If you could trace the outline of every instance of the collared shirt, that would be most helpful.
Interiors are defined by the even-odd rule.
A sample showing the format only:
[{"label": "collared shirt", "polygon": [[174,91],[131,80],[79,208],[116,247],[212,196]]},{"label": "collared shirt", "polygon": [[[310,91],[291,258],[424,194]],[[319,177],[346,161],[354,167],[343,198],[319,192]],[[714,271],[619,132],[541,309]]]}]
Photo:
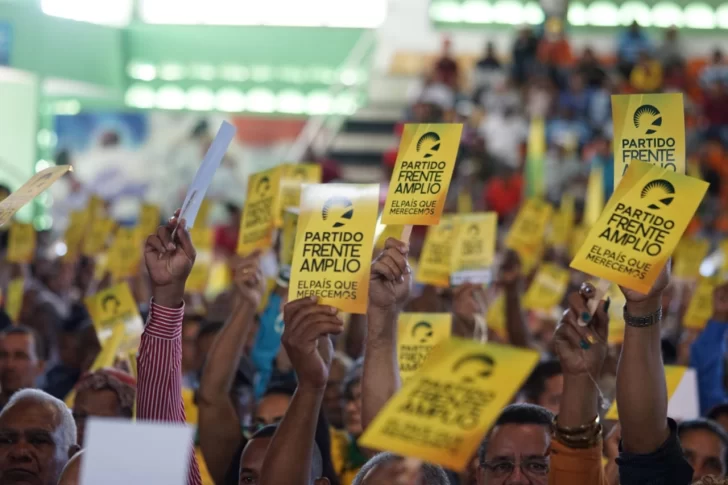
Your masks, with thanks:
[{"label": "collared shirt", "polygon": [[602,441],[590,448],[584,449],[575,449],[567,447],[554,438],[551,443],[551,454],[549,480],[549,485],[606,485],[607,481],[602,463]]},{"label": "collared shirt", "polygon": [[[185,424],[186,418],[182,395],[181,381],[182,373],[182,323],[184,312],[184,305],[177,309],[171,309],[157,305],[152,302],[147,324],[142,335],[138,352],[137,419]],[[190,464],[188,478],[188,485],[201,485],[202,481],[198,465],[194,455],[192,443],[190,443]]]}]

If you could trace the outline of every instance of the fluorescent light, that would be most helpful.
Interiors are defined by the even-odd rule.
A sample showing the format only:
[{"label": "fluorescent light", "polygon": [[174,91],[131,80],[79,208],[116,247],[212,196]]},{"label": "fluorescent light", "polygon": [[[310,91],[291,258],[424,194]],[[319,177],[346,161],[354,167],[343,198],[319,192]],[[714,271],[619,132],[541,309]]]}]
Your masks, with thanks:
[{"label": "fluorescent light", "polygon": [[678,5],[670,2],[661,2],[653,6],[652,11],[653,26],[666,28],[673,26],[681,27],[683,23],[682,20],[682,11]]},{"label": "fluorescent light", "polygon": [[306,102],[306,110],[309,114],[314,115],[329,114],[332,109],[332,98],[327,92],[321,91],[314,91],[308,95]]},{"label": "fluorescent light", "polygon": [[67,100],[63,101],[58,101],[53,104],[53,112],[57,115],[76,115],[81,111],[81,107],[80,103],[76,100]]},{"label": "fluorescent light", "polygon": [[216,93],[215,100],[215,106],[217,110],[229,112],[241,112],[245,110],[246,102],[244,94],[239,90],[232,88],[223,88]]},{"label": "fluorescent light", "polygon": [[262,88],[256,88],[249,91],[247,95],[247,107],[248,111],[264,113],[270,113],[275,111],[276,103],[276,98],[270,90]]},{"label": "fluorescent light", "polygon": [[190,78],[197,80],[210,81],[214,80],[216,75],[216,71],[215,67],[209,64],[195,64],[189,67],[189,72]]},{"label": "fluorescent light", "polygon": [[340,93],[336,98],[333,104],[332,111],[335,113],[345,115],[351,115],[355,114],[358,108],[358,97],[356,94],[348,93]]},{"label": "fluorescent light", "polygon": [[474,23],[478,24],[483,23],[491,23],[494,15],[491,7],[488,2],[480,0],[468,0],[461,5],[461,16],[466,23]]},{"label": "fluorescent light", "polygon": [[431,3],[429,11],[430,12],[430,16],[433,20],[448,23],[458,23],[463,21],[462,11],[459,3],[451,1],[443,2]]},{"label": "fluorescent light", "polygon": [[684,8],[684,16],[685,26],[689,28],[702,29],[714,29],[716,26],[716,17],[714,11],[708,4],[702,3],[691,3]]},{"label": "fluorescent light", "polygon": [[136,84],[129,87],[125,96],[125,101],[128,106],[144,109],[154,108],[155,104],[155,91],[149,86],[141,84]]},{"label": "fluorescent light", "polygon": [[44,159],[41,159],[36,162],[35,167],[35,172],[38,173],[54,165],[53,163],[49,161]]},{"label": "fluorescent light", "polygon": [[215,102],[215,98],[212,90],[204,87],[193,87],[188,90],[186,97],[186,108],[190,110],[201,111],[209,111],[213,110]]},{"label": "fluorescent light", "polygon": [[240,65],[225,65],[219,68],[219,72],[220,78],[226,81],[235,82],[241,82],[245,81],[250,78],[250,71],[247,67]]},{"label": "fluorescent light", "polygon": [[56,146],[57,142],[57,137],[56,133],[51,130],[47,129],[40,129],[37,134],[37,143],[40,147],[45,148],[52,148]]},{"label": "fluorescent light", "polygon": [[619,7],[618,18],[619,16],[619,23],[626,26],[630,25],[635,21],[640,25],[644,27],[648,27],[652,24],[651,17],[651,13],[649,8],[645,3],[636,1],[627,1]]},{"label": "fluorescent light", "polygon": [[514,0],[500,0],[493,5],[493,17],[495,22],[503,24],[516,25],[524,24],[523,8],[521,4]]},{"label": "fluorescent light", "polygon": [[271,66],[263,65],[252,66],[251,73],[251,79],[257,83],[263,83],[267,82],[271,80],[273,76],[273,70]]},{"label": "fluorescent light", "polygon": [[545,20],[545,16],[542,7],[537,3],[533,2],[529,2],[524,5],[523,12],[524,19],[527,24],[532,25],[541,25]]},{"label": "fluorescent light", "polygon": [[145,81],[153,81],[156,77],[156,69],[154,65],[147,63],[133,61],[128,64],[127,69],[128,76],[134,79]]},{"label": "fluorescent light", "polygon": [[579,2],[574,2],[569,4],[567,15],[567,19],[570,24],[576,26],[584,26],[588,24],[587,17],[587,10],[585,5]]},{"label": "fluorescent light", "polygon": [[596,1],[589,5],[587,16],[589,25],[600,26],[617,26],[619,22],[618,17],[618,9],[614,3],[603,1]]},{"label": "fluorescent light", "polygon": [[301,92],[293,90],[284,90],[279,93],[277,97],[277,111],[284,113],[299,114],[304,113],[306,106],[306,100]]},{"label": "fluorescent light", "polygon": [[182,65],[173,63],[161,65],[158,72],[159,78],[165,81],[178,81],[183,79],[185,75],[185,69]]},{"label": "fluorescent light", "polygon": [[723,4],[717,8],[715,16],[719,28],[728,29],[728,4]]},{"label": "fluorescent light", "polygon": [[185,103],[185,93],[179,86],[169,85],[160,88],[157,92],[155,98],[155,104],[157,108],[164,109],[176,110],[184,108]]},{"label": "fluorescent light", "polygon": [[133,5],[132,0],[42,0],[41,5],[42,11],[47,15],[115,27],[126,27],[131,21]]}]

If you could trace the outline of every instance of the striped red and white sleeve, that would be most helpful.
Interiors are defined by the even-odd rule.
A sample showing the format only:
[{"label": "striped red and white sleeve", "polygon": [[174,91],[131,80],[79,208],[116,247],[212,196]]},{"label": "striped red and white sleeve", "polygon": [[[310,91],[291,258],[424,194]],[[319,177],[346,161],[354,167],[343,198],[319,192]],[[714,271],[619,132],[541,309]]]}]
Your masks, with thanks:
[{"label": "striped red and white sleeve", "polygon": [[[184,305],[177,309],[171,309],[157,305],[152,302],[147,324],[142,335],[138,353],[137,374],[137,419],[177,423],[185,423],[186,419],[181,390],[182,343],[181,339]],[[192,448],[188,479],[188,485],[202,485],[201,476]]]}]

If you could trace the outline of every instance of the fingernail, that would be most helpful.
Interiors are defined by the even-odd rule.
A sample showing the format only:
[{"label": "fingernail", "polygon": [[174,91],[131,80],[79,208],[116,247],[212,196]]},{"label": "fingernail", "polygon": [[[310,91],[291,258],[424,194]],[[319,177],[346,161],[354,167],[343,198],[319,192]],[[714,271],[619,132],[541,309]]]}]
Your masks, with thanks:
[{"label": "fingernail", "polygon": [[605,313],[608,312],[611,301],[611,299],[612,298],[608,297],[607,298],[604,305],[604,309]]},{"label": "fingernail", "polygon": [[311,301],[316,302],[318,298],[317,297],[316,295],[311,295],[309,298]]},{"label": "fingernail", "polygon": [[173,243],[169,243],[167,246],[167,249],[171,251],[173,251],[175,249],[175,245]]},{"label": "fingernail", "polygon": [[409,249],[408,245],[403,245],[399,247],[399,249],[402,254],[406,254],[409,250]]},{"label": "fingernail", "polygon": [[586,341],[585,340],[581,340],[580,343],[580,347],[585,350],[587,350],[590,348],[590,344]]},{"label": "fingernail", "polygon": [[399,282],[402,283],[404,282],[404,276],[401,275],[399,278]]},{"label": "fingernail", "polygon": [[587,334],[587,339],[590,344],[594,344],[596,342],[596,338],[592,335],[591,334]]},{"label": "fingernail", "polygon": [[333,307],[329,307],[329,311],[332,315],[333,314],[337,313],[337,309]]},{"label": "fingernail", "polygon": [[587,323],[590,321],[591,317],[591,315],[587,312],[586,311],[582,313],[581,317],[584,322]]}]

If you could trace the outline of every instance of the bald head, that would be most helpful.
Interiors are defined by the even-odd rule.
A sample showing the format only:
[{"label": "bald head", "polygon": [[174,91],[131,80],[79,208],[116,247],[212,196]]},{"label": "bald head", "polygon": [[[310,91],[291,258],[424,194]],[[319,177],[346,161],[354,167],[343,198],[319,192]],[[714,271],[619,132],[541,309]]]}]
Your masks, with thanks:
[{"label": "bald head", "polygon": [[68,462],[63,471],[59,480],[58,485],[79,485],[80,481],[81,462],[83,453],[83,451],[78,451]]}]

